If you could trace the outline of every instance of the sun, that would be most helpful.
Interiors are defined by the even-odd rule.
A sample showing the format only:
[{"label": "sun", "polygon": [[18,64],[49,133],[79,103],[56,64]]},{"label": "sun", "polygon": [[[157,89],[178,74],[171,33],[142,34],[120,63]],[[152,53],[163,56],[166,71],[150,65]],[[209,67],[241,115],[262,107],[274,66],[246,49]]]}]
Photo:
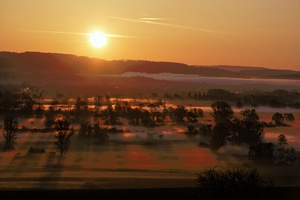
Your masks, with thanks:
[{"label": "sun", "polygon": [[97,48],[101,48],[101,47],[105,46],[106,42],[107,38],[106,40],[106,35],[100,32],[93,32],[95,33],[91,33],[90,36],[90,42],[93,46]]}]

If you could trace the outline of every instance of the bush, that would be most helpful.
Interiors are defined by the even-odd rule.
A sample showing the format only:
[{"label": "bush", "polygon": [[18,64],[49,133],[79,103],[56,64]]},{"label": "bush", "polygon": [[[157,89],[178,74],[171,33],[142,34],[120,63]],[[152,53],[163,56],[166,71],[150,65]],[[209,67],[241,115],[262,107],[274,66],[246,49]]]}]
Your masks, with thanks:
[{"label": "bush", "polygon": [[206,169],[195,175],[197,176],[196,181],[200,187],[205,189],[205,191],[209,192],[209,196],[214,199],[250,199],[255,198],[258,193],[260,187],[273,186],[274,184],[272,180],[263,179],[260,174],[257,168],[248,169],[240,168],[224,170],[224,171],[217,169],[217,167],[211,167]]}]

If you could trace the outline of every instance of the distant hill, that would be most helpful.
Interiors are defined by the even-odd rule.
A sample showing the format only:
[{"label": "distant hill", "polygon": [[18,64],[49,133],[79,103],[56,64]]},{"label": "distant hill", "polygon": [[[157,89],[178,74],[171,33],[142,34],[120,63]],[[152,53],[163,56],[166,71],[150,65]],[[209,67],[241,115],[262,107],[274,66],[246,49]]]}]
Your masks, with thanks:
[{"label": "distant hill", "polygon": [[159,62],[136,60],[118,60],[108,61],[100,59],[64,54],[51,53],[29,52],[20,53],[4,52],[0,52],[0,67],[3,69],[10,69],[10,71],[29,72],[41,72],[54,73],[58,72],[82,74],[107,75],[119,75],[126,72],[160,73],[189,74],[196,74],[202,76],[230,76],[231,72],[226,70],[209,67],[195,67],[180,63],[164,62]]},{"label": "distant hill", "polygon": [[161,91],[172,88],[179,89],[189,88],[193,84],[192,88],[199,88],[205,86],[189,83],[176,83],[176,80],[169,81],[153,79],[141,76],[137,78],[122,76],[131,72],[134,74],[163,74],[161,73],[174,74],[193,75],[205,77],[219,77],[242,78],[253,78],[300,79],[300,72],[291,70],[281,70],[269,69],[261,67],[237,66],[193,66],[181,63],[169,62],[159,62],[140,60],[115,60],[109,61],[101,59],[79,56],[68,54],[33,52],[14,53],[16,52],[0,52],[0,86],[4,84],[12,84],[29,83],[41,86],[51,86],[58,91],[60,87],[72,87],[78,90],[84,86],[95,91],[100,89],[114,91],[118,91],[123,87],[123,91],[127,90],[145,90],[150,89],[154,91],[158,90]]},{"label": "distant hill", "polygon": [[109,61],[101,59],[65,54],[52,53],[30,52],[19,53],[9,52],[0,52],[0,73],[9,72],[11,77],[13,72],[24,73],[49,73],[53,74],[58,73],[77,74],[109,75],[119,75],[128,72],[134,72],[149,73],[153,74],[160,73],[189,74],[213,77],[237,77],[260,78],[284,78],[299,79],[300,73],[299,71],[287,70],[281,70],[269,69],[261,67],[237,66],[227,66],[223,65],[215,66],[192,66],[181,63],[167,62],[159,62],[139,60],[115,60]]},{"label": "distant hill", "polygon": [[159,62],[136,60],[118,60],[108,61],[100,59],[78,56],[67,54],[31,52],[18,53],[10,52],[0,52],[0,70],[31,72],[58,72],[82,74],[114,75],[125,73],[126,72],[159,73],[191,74],[203,76],[232,77],[243,77],[247,76],[251,77],[255,77],[286,76],[299,75],[299,71],[287,70],[276,70],[259,67],[237,66],[192,66],[180,63],[166,62]]},{"label": "distant hill", "polygon": [[[251,70],[258,70],[267,69],[263,67],[259,67],[245,66],[237,66],[221,65],[217,65],[215,66],[211,66],[211,67],[225,70],[230,71],[236,72],[240,71]],[[204,67],[202,66],[197,66],[200,67]]]}]

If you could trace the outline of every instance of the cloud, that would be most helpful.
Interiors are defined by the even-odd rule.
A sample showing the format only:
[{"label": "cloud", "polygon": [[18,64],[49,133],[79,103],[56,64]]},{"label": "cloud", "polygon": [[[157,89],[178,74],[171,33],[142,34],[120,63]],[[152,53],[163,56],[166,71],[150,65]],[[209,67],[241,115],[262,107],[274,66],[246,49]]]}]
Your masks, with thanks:
[{"label": "cloud", "polygon": [[41,30],[31,30],[21,29],[17,29],[19,30],[14,30],[17,31],[32,32],[41,33],[45,33],[60,34],[64,34],[79,35],[89,35],[89,33],[85,33],[71,32],[57,31]]},{"label": "cloud", "polygon": [[136,36],[132,36],[117,34],[104,34],[108,37],[119,38],[139,38]]},{"label": "cloud", "polygon": [[153,21],[151,20],[156,21],[168,20],[172,20],[171,19],[165,18],[160,18],[148,17],[139,18],[142,20],[148,20]]},{"label": "cloud", "polygon": [[198,31],[209,33],[231,33],[229,32],[222,31],[209,29],[194,27],[181,25],[169,23],[161,22],[161,21],[165,20],[169,20],[171,19],[161,18],[144,17],[139,19],[134,19],[119,17],[111,16],[107,16],[108,18],[125,21],[133,22],[137,23],[141,23],[157,25],[170,27],[184,29]]},{"label": "cloud", "polygon": [[[92,34],[89,32],[84,32],[86,33],[82,32],[83,33],[77,32],[72,32],[58,31],[42,30],[29,30],[23,29],[20,29],[16,30],[13,31],[17,31],[32,32],[39,33],[43,33],[58,34],[62,34],[79,35],[83,35],[88,36]],[[130,36],[118,34],[103,33],[107,36],[105,37],[120,38],[135,38],[134,36]]]}]

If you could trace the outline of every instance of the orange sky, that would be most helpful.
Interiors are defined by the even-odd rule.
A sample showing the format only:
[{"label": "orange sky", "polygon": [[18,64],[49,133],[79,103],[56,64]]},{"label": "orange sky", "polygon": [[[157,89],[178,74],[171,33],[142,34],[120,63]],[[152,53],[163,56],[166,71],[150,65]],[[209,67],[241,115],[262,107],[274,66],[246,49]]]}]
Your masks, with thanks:
[{"label": "orange sky", "polygon": [[[108,60],[125,59],[164,61],[180,62],[193,65],[236,65],[257,66],[273,68],[300,70],[300,0],[211,0],[207,1],[201,0],[0,0],[0,51],[13,51],[17,52],[30,51],[52,52],[72,54],[100,58]],[[101,31],[109,36],[105,46],[101,48],[95,48],[89,42],[88,34],[95,31]]]}]

